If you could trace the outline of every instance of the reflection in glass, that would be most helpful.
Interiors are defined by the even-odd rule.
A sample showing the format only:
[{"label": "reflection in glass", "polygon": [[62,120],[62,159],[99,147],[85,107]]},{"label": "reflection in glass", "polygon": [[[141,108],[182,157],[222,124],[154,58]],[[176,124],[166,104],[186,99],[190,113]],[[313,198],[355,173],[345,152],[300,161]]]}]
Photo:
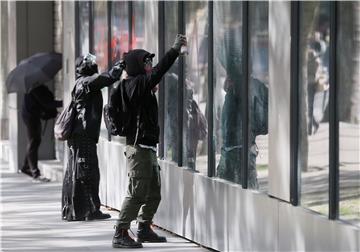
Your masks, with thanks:
[{"label": "reflection in glass", "polygon": [[108,62],[108,33],[107,10],[107,2],[94,1],[94,6],[94,48],[95,54],[97,58],[96,60],[99,68],[99,72],[107,70]]},{"label": "reflection in glass", "polygon": [[[177,60],[165,75],[164,77],[165,99],[164,104],[165,108],[164,127],[164,158],[169,161],[177,162],[178,160],[178,91],[178,62]],[[165,1],[165,29],[164,33],[165,39],[165,50],[170,49],[173,43],[177,33],[178,27],[178,6],[177,2]]]},{"label": "reflection in glass", "polygon": [[[93,1],[94,9],[94,51],[97,58],[96,59],[100,73],[108,70],[108,34],[107,1]],[[108,102],[108,88],[103,88],[101,91],[103,96],[104,104]],[[105,122],[102,117],[101,128],[101,132],[106,132]]]},{"label": "reflection in glass", "polygon": [[144,49],[152,53],[155,53],[154,63],[158,62],[157,61],[158,47],[158,3],[149,1],[143,2],[138,1],[133,3],[133,25],[134,29],[133,36],[133,49],[138,48]]},{"label": "reflection in glass", "polygon": [[112,5],[112,15],[111,19],[112,27],[111,50],[111,62],[114,63],[118,61],[122,57],[123,53],[129,51],[129,33],[128,10],[128,2],[116,1],[111,3]]},{"label": "reflection in glass", "polygon": [[197,170],[203,173],[207,173],[207,126],[206,113],[208,109],[207,99],[208,89],[207,90],[208,83],[207,79],[208,75],[208,24],[208,6],[207,2],[202,2],[185,2],[185,12],[186,34],[188,41],[188,50],[189,54],[185,56],[185,77],[183,117],[183,164],[191,169]]},{"label": "reflection in glass", "polygon": [[338,16],[338,35],[337,62],[338,70],[337,75],[338,91],[337,89],[338,99],[339,131],[339,157],[340,165],[339,169],[340,173],[340,203],[339,205],[340,219],[346,220],[356,225],[360,226],[360,124],[360,32],[360,2],[354,1],[352,2],[344,2],[339,5]]},{"label": "reflection in glass", "polygon": [[269,83],[268,42],[269,38],[268,29],[268,2],[251,2],[249,6],[250,8],[250,42],[249,46],[250,52],[249,62],[250,78],[249,88],[250,92],[249,101],[249,116],[250,120],[249,125],[250,129],[249,138],[249,158],[248,163],[249,168],[248,173],[249,187],[265,191],[267,190],[268,172],[268,87]]},{"label": "reflection in glass", "polygon": [[77,4],[79,4],[79,38],[80,48],[79,55],[85,55],[90,52],[89,51],[89,2],[87,1],[81,1]]},{"label": "reflection in glass", "polygon": [[242,121],[241,114],[241,96],[240,92],[241,86],[241,73],[242,21],[242,2],[214,2],[214,77],[215,81],[214,90],[214,132],[216,141],[215,145],[216,153],[216,172],[218,177],[237,183],[241,184],[241,166],[242,138],[241,125]]},{"label": "reflection in glass", "polygon": [[325,2],[302,2],[300,10],[300,67],[299,71],[300,95],[300,103],[299,162],[299,166],[301,170],[301,204],[306,207],[323,214],[327,215],[328,211],[329,145],[329,125],[328,121],[329,85],[329,53],[329,3]]}]

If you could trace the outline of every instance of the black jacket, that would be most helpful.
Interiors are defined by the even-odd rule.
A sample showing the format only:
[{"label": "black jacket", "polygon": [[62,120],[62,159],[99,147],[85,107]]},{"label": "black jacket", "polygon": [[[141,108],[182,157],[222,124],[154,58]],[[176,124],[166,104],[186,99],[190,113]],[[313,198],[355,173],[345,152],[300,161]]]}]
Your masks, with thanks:
[{"label": "black jacket", "polygon": [[155,95],[152,90],[161,80],[163,76],[176,60],[179,54],[176,50],[170,49],[154,68],[150,74],[146,74],[145,72],[143,63],[144,57],[148,56],[152,57],[152,54],[144,50],[138,49],[131,51],[125,55],[126,71],[130,76],[125,80],[125,91],[128,98],[130,110],[132,111],[131,124],[131,129],[126,137],[127,144],[134,144],[136,138],[137,126],[137,115],[139,115],[139,128],[138,137],[136,143],[152,146],[156,146],[159,141],[158,110],[157,100]]},{"label": "black jacket", "polygon": [[78,135],[84,135],[98,142],[99,137],[100,133],[100,128],[102,113],[103,100],[102,96],[101,89],[110,85],[114,83],[117,80],[113,78],[107,73],[103,73],[101,74],[94,74],[90,76],[83,75],[77,74],[75,86],[72,96],[74,97],[76,106],[77,115],[75,120],[75,124],[73,132],[73,136]]},{"label": "black jacket", "polygon": [[57,112],[57,107],[61,107],[62,104],[61,101],[56,101],[53,94],[46,85],[41,85],[31,90],[29,93],[24,95],[24,101],[22,107],[22,114],[23,118],[40,120],[41,116],[41,112],[42,113],[52,114],[56,118]]}]

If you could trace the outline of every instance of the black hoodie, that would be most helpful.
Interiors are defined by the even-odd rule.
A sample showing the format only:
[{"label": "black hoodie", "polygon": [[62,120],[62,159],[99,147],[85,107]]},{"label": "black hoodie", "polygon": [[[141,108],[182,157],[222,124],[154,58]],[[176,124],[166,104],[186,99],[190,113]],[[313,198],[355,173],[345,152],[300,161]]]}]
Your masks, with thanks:
[{"label": "black hoodie", "polygon": [[73,136],[80,135],[86,136],[92,139],[97,143],[99,138],[102,113],[103,100],[101,90],[103,88],[109,86],[118,80],[114,79],[109,73],[105,72],[101,74],[97,74],[97,65],[90,69],[81,68],[81,60],[77,59],[76,68],[76,78],[75,87],[72,96],[75,101],[77,114],[75,121],[75,126],[73,132]]},{"label": "black hoodie", "polygon": [[152,146],[156,146],[159,141],[158,110],[157,100],[155,95],[152,90],[161,80],[164,75],[176,60],[179,54],[175,49],[170,49],[160,61],[153,69],[152,72],[147,74],[144,69],[144,57],[152,57],[155,55],[141,49],[130,50],[124,57],[126,65],[126,71],[129,76],[125,81],[125,91],[129,101],[129,108],[132,112],[131,123],[131,129],[129,133],[126,137],[126,142],[131,145],[135,143],[137,128],[137,114],[140,114],[138,137],[136,143]]}]

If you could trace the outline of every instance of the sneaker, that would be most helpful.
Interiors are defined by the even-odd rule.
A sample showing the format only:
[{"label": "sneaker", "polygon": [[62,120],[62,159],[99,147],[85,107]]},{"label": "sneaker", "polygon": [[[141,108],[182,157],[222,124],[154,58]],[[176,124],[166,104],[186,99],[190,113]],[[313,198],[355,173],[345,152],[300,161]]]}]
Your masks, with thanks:
[{"label": "sneaker", "polygon": [[137,241],[140,242],[160,243],[166,242],[168,242],[167,241],[166,237],[162,236],[160,236],[153,231],[150,223],[143,223],[139,222],[138,226],[137,237]]},{"label": "sneaker", "polygon": [[112,247],[115,248],[141,248],[143,247],[141,243],[137,242],[129,236],[128,231],[127,229],[123,229],[118,227],[119,226],[115,226],[115,233],[112,242]]},{"label": "sneaker", "polygon": [[51,180],[45,177],[38,175],[40,176],[34,177],[32,181],[36,183],[46,183],[51,181]]}]

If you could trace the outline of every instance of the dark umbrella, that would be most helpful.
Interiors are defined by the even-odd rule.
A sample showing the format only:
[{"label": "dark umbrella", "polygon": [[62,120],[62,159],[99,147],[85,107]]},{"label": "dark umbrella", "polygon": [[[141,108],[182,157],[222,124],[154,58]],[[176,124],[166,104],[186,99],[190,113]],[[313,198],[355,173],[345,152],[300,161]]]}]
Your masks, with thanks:
[{"label": "dark umbrella", "polygon": [[62,54],[58,53],[38,53],[30,57],[21,61],[18,66],[11,71],[8,75],[6,80],[6,84],[8,93],[15,92],[28,92],[32,89],[54,78],[55,74],[62,68]]}]

